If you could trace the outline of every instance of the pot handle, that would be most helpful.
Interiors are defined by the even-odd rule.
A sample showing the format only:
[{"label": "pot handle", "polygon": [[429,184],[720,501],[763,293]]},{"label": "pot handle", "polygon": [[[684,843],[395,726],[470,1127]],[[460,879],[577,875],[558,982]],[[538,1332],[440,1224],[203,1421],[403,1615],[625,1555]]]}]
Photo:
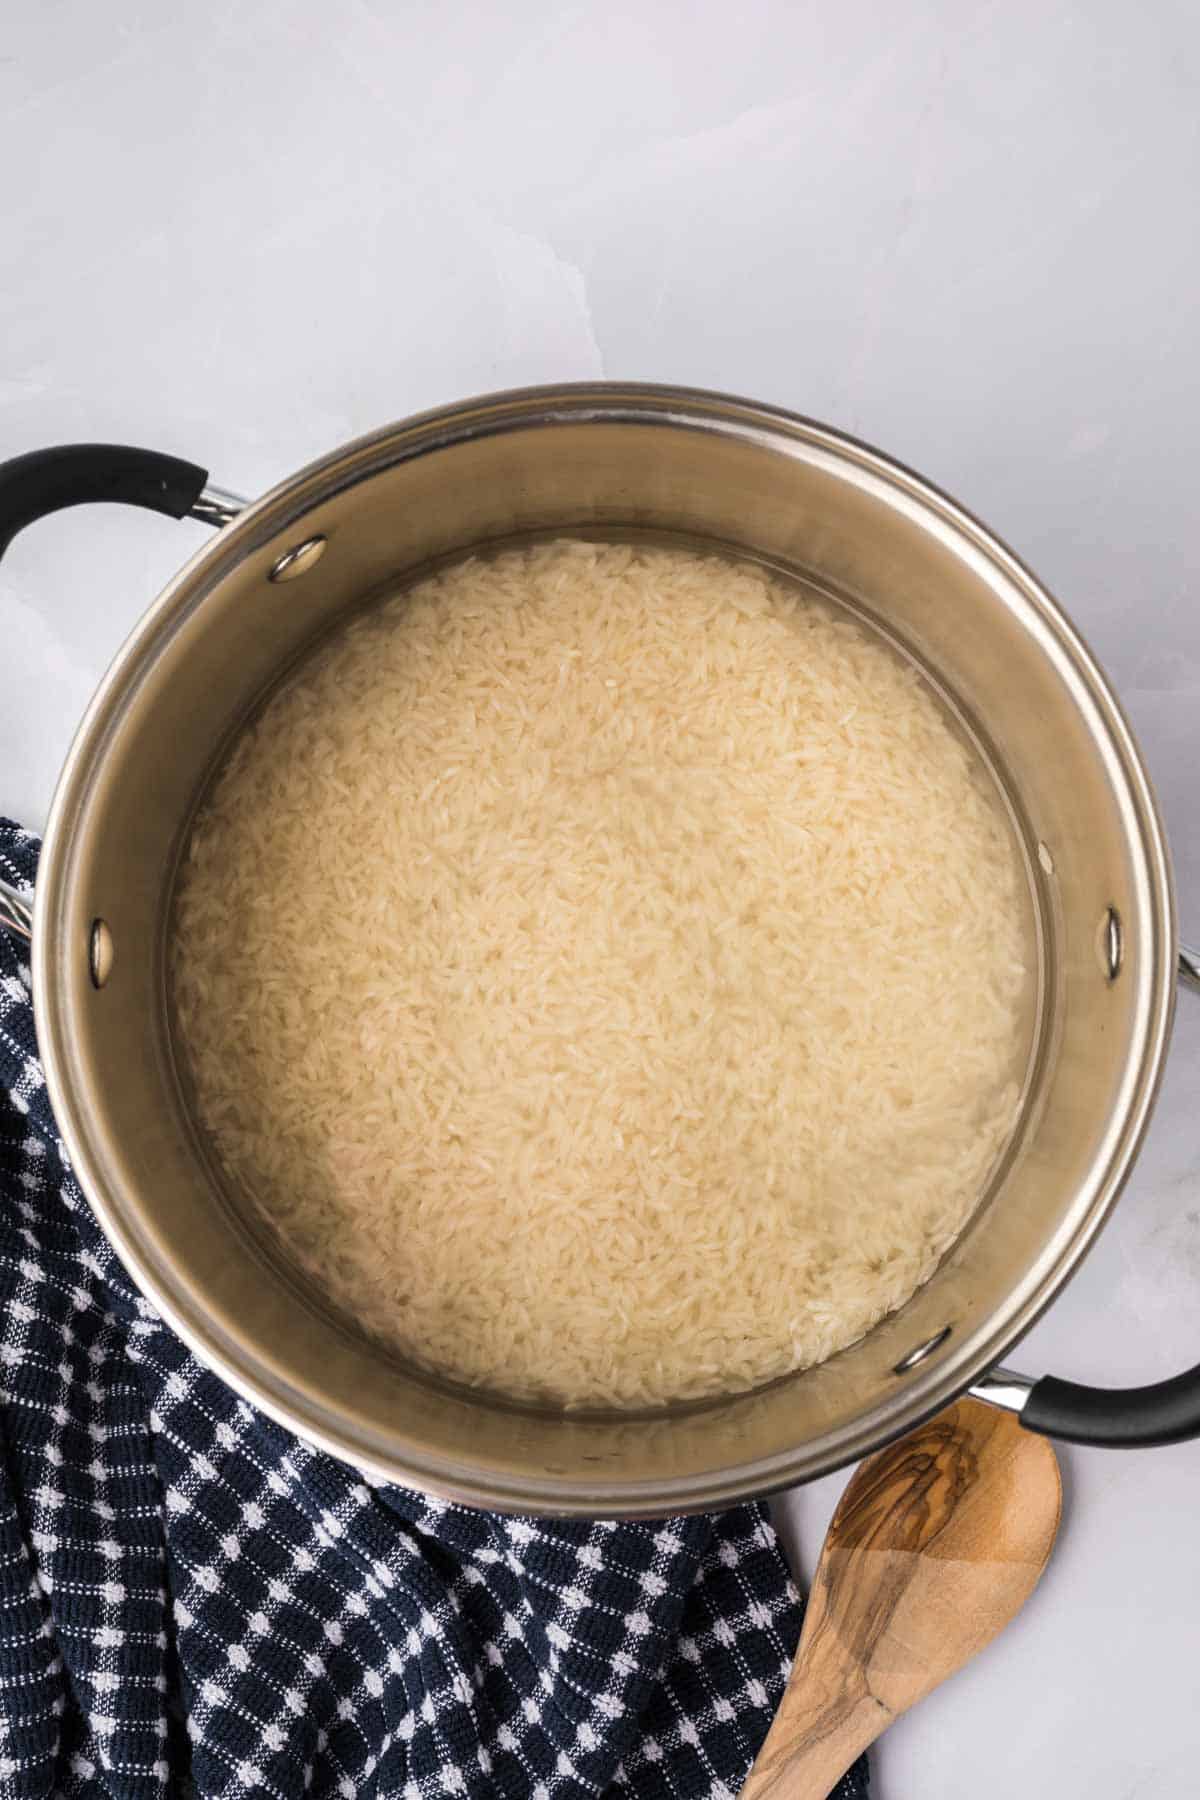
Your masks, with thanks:
[{"label": "pot handle", "polygon": [[0,558],[18,532],[45,515],[72,505],[113,500],[143,507],[177,518],[192,516],[217,526],[229,522],[246,503],[208,483],[208,472],[189,462],[154,451],[119,445],[83,444],[59,446],[27,453],[0,464]]},{"label": "pot handle", "polygon": [[[995,1369],[968,1390],[977,1398],[1014,1413],[1025,1429],[1069,1442],[1113,1448],[1140,1448],[1171,1444],[1200,1437],[1200,1370],[1200,1365],[1159,1383],[1120,1389],[1095,1388],[1047,1375],[1036,1381],[1005,1368]],[[1182,985],[1200,994],[1200,950],[1180,946],[1179,974]]]},{"label": "pot handle", "polygon": [[[44,516],[67,507],[90,502],[125,502],[178,518],[189,516],[218,527],[230,522],[249,504],[238,496],[210,484],[207,471],[192,463],[161,453],[128,446],[96,444],[58,446],[24,454],[0,464],[0,559],[17,533]],[[22,897],[0,883],[0,930],[29,940],[32,934],[32,912]]]}]

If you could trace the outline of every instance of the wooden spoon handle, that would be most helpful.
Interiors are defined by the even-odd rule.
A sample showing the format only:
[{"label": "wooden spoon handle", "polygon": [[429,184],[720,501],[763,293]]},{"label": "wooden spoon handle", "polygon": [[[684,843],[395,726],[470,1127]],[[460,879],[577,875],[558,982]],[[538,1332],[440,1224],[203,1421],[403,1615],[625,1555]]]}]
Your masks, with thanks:
[{"label": "wooden spoon handle", "polygon": [[868,1692],[847,1692],[845,1666],[819,1667],[820,1658],[806,1659],[791,1682],[742,1790],[740,1800],[825,1800],[857,1758],[893,1720],[889,1709]]}]

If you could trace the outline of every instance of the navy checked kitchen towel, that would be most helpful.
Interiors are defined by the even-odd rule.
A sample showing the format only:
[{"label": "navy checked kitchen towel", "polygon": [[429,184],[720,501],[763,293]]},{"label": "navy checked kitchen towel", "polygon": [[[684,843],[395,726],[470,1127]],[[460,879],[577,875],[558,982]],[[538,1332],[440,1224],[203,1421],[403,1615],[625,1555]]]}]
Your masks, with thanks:
[{"label": "navy checked kitchen towel", "polygon": [[[763,1506],[656,1524],[544,1523],[477,1513],[366,1479],[263,1419],[197,1363],[136,1291],[91,1217],[57,1138],[37,1057],[27,971],[18,940],[0,937],[0,1800],[52,1795],[153,1800],[168,1796],[429,1800],[444,1794],[481,1800],[734,1799],[774,1711],[799,1630],[800,1608]],[[38,848],[36,838],[0,820],[0,879],[21,891],[32,887]],[[838,1786],[838,1800],[865,1800],[862,1766]]]}]

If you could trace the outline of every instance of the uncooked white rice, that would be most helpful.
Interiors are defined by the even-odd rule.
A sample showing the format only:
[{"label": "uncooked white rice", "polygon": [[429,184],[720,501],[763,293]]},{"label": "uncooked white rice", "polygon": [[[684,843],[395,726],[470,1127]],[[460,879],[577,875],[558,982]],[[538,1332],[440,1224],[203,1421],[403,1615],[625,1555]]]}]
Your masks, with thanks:
[{"label": "uncooked white rice", "polygon": [[569,1404],[635,1404],[742,1389],[831,1355],[907,1299],[932,1270],[974,1206],[1014,1121],[1028,952],[1022,882],[1010,828],[988,778],[922,677],[864,625],[752,567],[681,551],[563,541],[462,562],[361,617],[318,650],[241,736],[200,812],[180,880],[173,968],[178,1022],[203,1121],[232,1182],[251,1197],[289,1251],[367,1330],[421,1364],[468,1383]]}]

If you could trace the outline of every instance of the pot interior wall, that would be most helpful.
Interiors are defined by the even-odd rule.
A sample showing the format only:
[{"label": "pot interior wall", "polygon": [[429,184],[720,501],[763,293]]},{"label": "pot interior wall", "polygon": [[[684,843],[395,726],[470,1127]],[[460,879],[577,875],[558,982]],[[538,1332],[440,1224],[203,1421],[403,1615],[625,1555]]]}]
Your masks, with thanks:
[{"label": "pot interior wall", "polygon": [[[193,561],[143,624],[85,725],[62,786],[50,834],[57,870],[42,911],[43,1031],[56,1097],[81,1175],[127,1261],[191,1341],[256,1399],[351,1457],[419,1485],[524,1510],[660,1512],[764,1488],[835,1467],[942,1402],[999,1351],[1045,1299],[1114,1196],[1156,1073],[1171,936],[1153,814],[1135,758],[1084,655],[1025,574],[967,520],[901,472],[818,429],[729,404],[638,392],[625,406],[609,391],[536,406],[529,397],[503,397],[369,439],[269,495]],[[984,733],[1012,795],[1027,844],[1043,954],[1038,1066],[1014,1156],[998,1187],[937,1274],[902,1311],[831,1362],[754,1395],[654,1418],[568,1419],[453,1394],[394,1365],[320,1309],[266,1253],[217,1188],[188,1119],[169,1045],[164,999],[164,933],[174,870],[187,820],[225,741],[289,662],[350,609],[439,556],[522,532],[587,529],[681,533],[766,557],[852,599],[913,650]],[[324,559],[302,580],[272,585],[267,572],[280,551],[318,531],[330,540]],[[86,943],[95,917],[109,923],[117,952],[113,975],[101,992],[89,982]],[[1119,915],[1123,963],[1113,980],[1102,953],[1110,907]],[[893,1372],[908,1352],[949,1328],[943,1344],[909,1373]]]}]

